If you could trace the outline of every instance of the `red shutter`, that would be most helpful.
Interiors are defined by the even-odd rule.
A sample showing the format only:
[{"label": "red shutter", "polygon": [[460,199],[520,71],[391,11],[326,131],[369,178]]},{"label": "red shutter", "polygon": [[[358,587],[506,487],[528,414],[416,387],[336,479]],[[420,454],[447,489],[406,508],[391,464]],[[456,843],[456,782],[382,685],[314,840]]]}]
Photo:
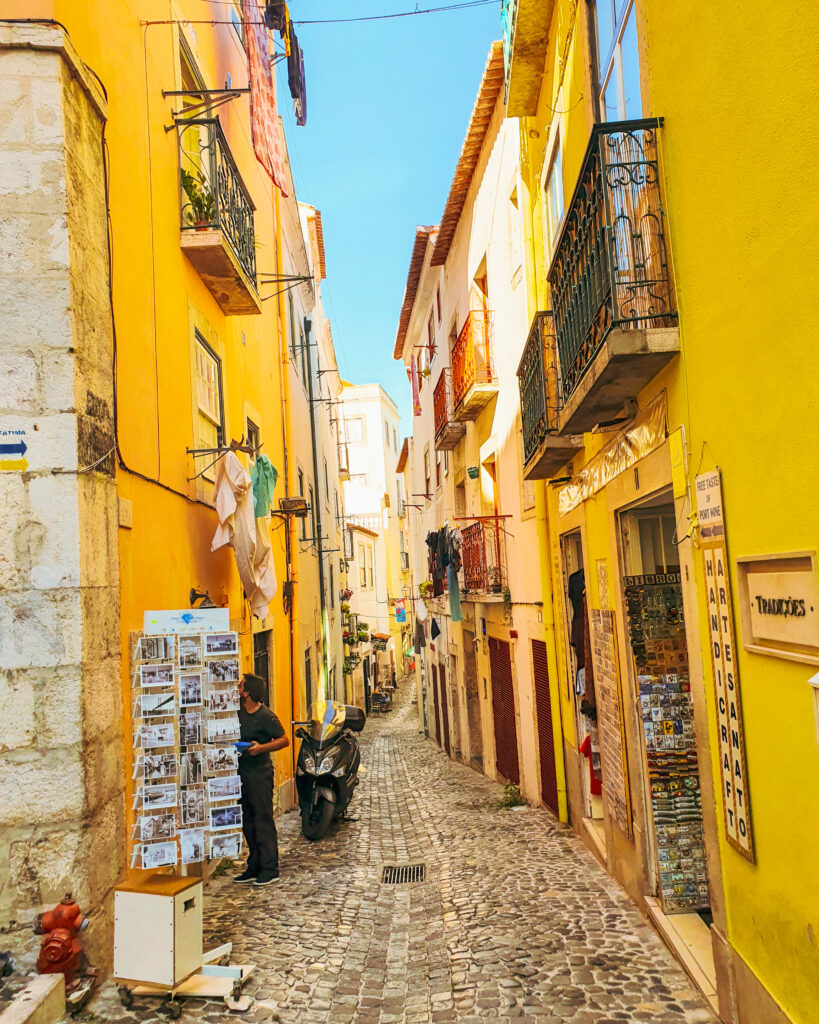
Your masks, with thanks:
[{"label": "red shutter", "polygon": [[443,740],[445,749],[448,756],[451,757],[450,737],[447,694],[446,681],[446,674],[444,666],[440,664],[439,669],[440,690],[443,726]]},{"label": "red shutter", "polygon": [[492,698],[495,740],[495,750],[496,768],[501,777],[519,786],[520,780],[517,741],[514,690],[513,686],[509,643],[490,637],[489,642],[490,664],[492,684]]},{"label": "red shutter", "polygon": [[432,668],[433,691],[434,701],[435,729],[435,738],[440,746],[441,729],[438,692],[437,671],[437,667],[433,663]]},{"label": "red shutter", "polygon": [[559,814],[552,711],[546,644],[542,641],[531,640],[533,661],[534,681],[541,780],[541,794],[543,802],[557,815]]}]

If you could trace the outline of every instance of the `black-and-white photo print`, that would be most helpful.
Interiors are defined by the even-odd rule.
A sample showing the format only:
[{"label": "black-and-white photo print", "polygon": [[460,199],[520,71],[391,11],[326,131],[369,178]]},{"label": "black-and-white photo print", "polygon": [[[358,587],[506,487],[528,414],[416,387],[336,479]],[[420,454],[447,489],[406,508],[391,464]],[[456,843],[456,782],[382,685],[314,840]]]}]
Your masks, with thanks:
[{"label": "black-and-white photo print", "polygon": [[181,858],[181,864],[187,864],[198,863],[204,860],[206,855],[205,836],[205,829],[190,829],[180,831],[179,835]]},{"label": "black-and-white photo print", "polygon": [[173,684],[174,678],[174,666],[170,663],[160,664],[140,665],[140,683],[142,687],[147,689],[168,687]]},{"label": "black-and-white photo print", "polygon": [[238,770],[239,753],[235,746],[211,746],[206,749],[206,774],[211,775],[219,773],[230,773],[235,774]]},{"label": "black-and-white photo print", "polygon": [[241,782],[240,778],[237,774],[236,776],[217,777],[208,779],[208,798],[210,802],[232,799],[234,802],[241,797]]},{"label": "black-and-white photo print", "polygon": [[178,637],[178,660],[180,668],[185,669],[200,667],[202,664],[202,645],[201,636],[197,635],[183,635]]},{"label": "black-and-white photo print", "polygon": [[181,800],[181,818],[183,826],[199,825],[205,823],[205,793],[204,786],[200,786],[183,790]]},{"label": "black-and-white photo print", "polygon": [[238,634],[235,632],[221,633],[205,634],[205,654],[208,656],[238,654]]},{"label": "black-and-white photo print", "polygon": [[216,687],[210,689],[208,693],[208,710],[212,713],[231,712],[236,713],[239,709],[239,696],[237,688],[234,686]]},{"label": "black-and-white photo print", "polygon": [[227,807],[210,808],[209,812],[210,818],[210,828],[214,830],[241,828],[242,822],[242,812],[240,806],[225,806]]},{"label": "black-and-white photo print", "polygon": [[202,705],[202,678],[201,673],[182,673],[179,680],[180,700],[180,705],[182,708],[198,706]]},{"label": "black-and-white photo print", "polygon": [[202,743],[201,712],[188,712],[180,716],[180,746],[192,746]]},{"label": "black-and-white photo print", "polygon": [[239,678],[239,664],[238,659],[215,659],[208,662],[207,666],[210,674],[210,680],[212,683],[233,682],[238,682]]},{"label": "black-and-white photo print", "polygon": [[195,750],[181,753],[181,762],[180,781],[181,785],[186,786],[198,784],[203,782],[203,756],[201,751]]}]

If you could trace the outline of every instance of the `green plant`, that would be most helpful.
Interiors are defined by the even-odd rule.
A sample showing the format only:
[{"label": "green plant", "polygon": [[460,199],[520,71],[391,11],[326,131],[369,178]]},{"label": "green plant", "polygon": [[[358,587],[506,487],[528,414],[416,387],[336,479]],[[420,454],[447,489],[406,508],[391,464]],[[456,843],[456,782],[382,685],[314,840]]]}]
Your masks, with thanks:
[{"label": "green plant", "polygon": [[499,809],[504,809],[519,806],[528,806],[528,802],[523,796],[520,789],[516,784],[509,782],[504,786],[504,795],[497,805]]},{"label": "green plant", "polygon": [[369,632],[369,623],[359,620],[357,624],[357,628],[359,632]]},{"label": "green plant", "polygon": [[350,605],[347,601],[340,603],[340,608],[341,612],[345,614],[349,613],[350,609]]},{"label": "green plant", "polygon": [[432,594],[433,586],[432,581],[422,581],[419,585],[419,591],[421,598],[425,599]]},{"label": "green plant", "polygon": [[211,874],[211,878],[218,878],[234,871],[236,867],[232,859],[222,859],[216,866]]},{"label": "green plant", "polygon": [[204,181],[200,173],[192,173],[186,170],[181,170],[181,177],[182,187],[188,199],[191,209],[187,214],[188,219],[192,220],[194,224],[209,223],[213,221],[215,210],[215,197]]},{"label": "green plant", "polygon": [[510,612],[512,608],[512,602],[511,593],[509,587],[505,587],[503,591],[503,605],[506,612]]}]

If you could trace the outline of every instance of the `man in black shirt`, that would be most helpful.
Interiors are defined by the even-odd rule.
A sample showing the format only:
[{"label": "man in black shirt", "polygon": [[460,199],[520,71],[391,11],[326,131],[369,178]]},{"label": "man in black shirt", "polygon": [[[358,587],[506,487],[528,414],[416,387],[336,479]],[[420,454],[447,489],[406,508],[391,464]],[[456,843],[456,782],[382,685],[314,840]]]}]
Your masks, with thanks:
[{"label": "man in black shirt", "polygon": [[237,882],[266,885],[279,880],[277,834],[273,816],[273,772],[270,753],[288,747],[289,740],[279,719],[262,701],[265,690],[264,681],[258,675],[246,674],[240,679],[238,686],[241,704],[238,714],[240,723],[240,739],[251,743],[250,747],[240,755],[239,770],[242,786],[241,801],[244,833],[249,849],[248,861],[245,871],[233,879]]}]

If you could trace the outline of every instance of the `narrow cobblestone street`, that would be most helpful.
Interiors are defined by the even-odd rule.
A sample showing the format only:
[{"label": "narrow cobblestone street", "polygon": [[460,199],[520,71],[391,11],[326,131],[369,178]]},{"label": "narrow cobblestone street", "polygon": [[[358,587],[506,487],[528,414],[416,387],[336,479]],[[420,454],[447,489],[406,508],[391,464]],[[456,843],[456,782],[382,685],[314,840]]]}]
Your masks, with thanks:
[{"label": "narrow cobblestone street", "polygon": [[[395,712],[369,722],[362,743],[366,771],[353,805],[353,821],[344,822],[324,841],[313,845],[302,838],[295,812],[281,821],[282,882],[261,891],[235,886],[228,875],[212,884],[205,914],[206,947],[232,939],[235,962],[254,962],[258,969],[245,988],[256,1002],[240,1019],[295,1024],[420,1024],[424,1022],[530,1022],[534,1024],[618,1024],[633,1021],[704,1024],[714,1019],[685,976],[636,909],[570,831],[562,829],[541,809],[498,810],[501,788],[468,768],[449,762],[431,741],[418,734],[415,705],[405,682]],[[122,1008],[110,983],[89,1009],[87,1020],[157,1021],[158,1000],[138,1000],[130,1012]],[[381,885],[383,864],[425,863],[426,882],[401,888]],[[186,1002],[182,1019],[215,1022],[238,1019],[218,1003]]]}]

